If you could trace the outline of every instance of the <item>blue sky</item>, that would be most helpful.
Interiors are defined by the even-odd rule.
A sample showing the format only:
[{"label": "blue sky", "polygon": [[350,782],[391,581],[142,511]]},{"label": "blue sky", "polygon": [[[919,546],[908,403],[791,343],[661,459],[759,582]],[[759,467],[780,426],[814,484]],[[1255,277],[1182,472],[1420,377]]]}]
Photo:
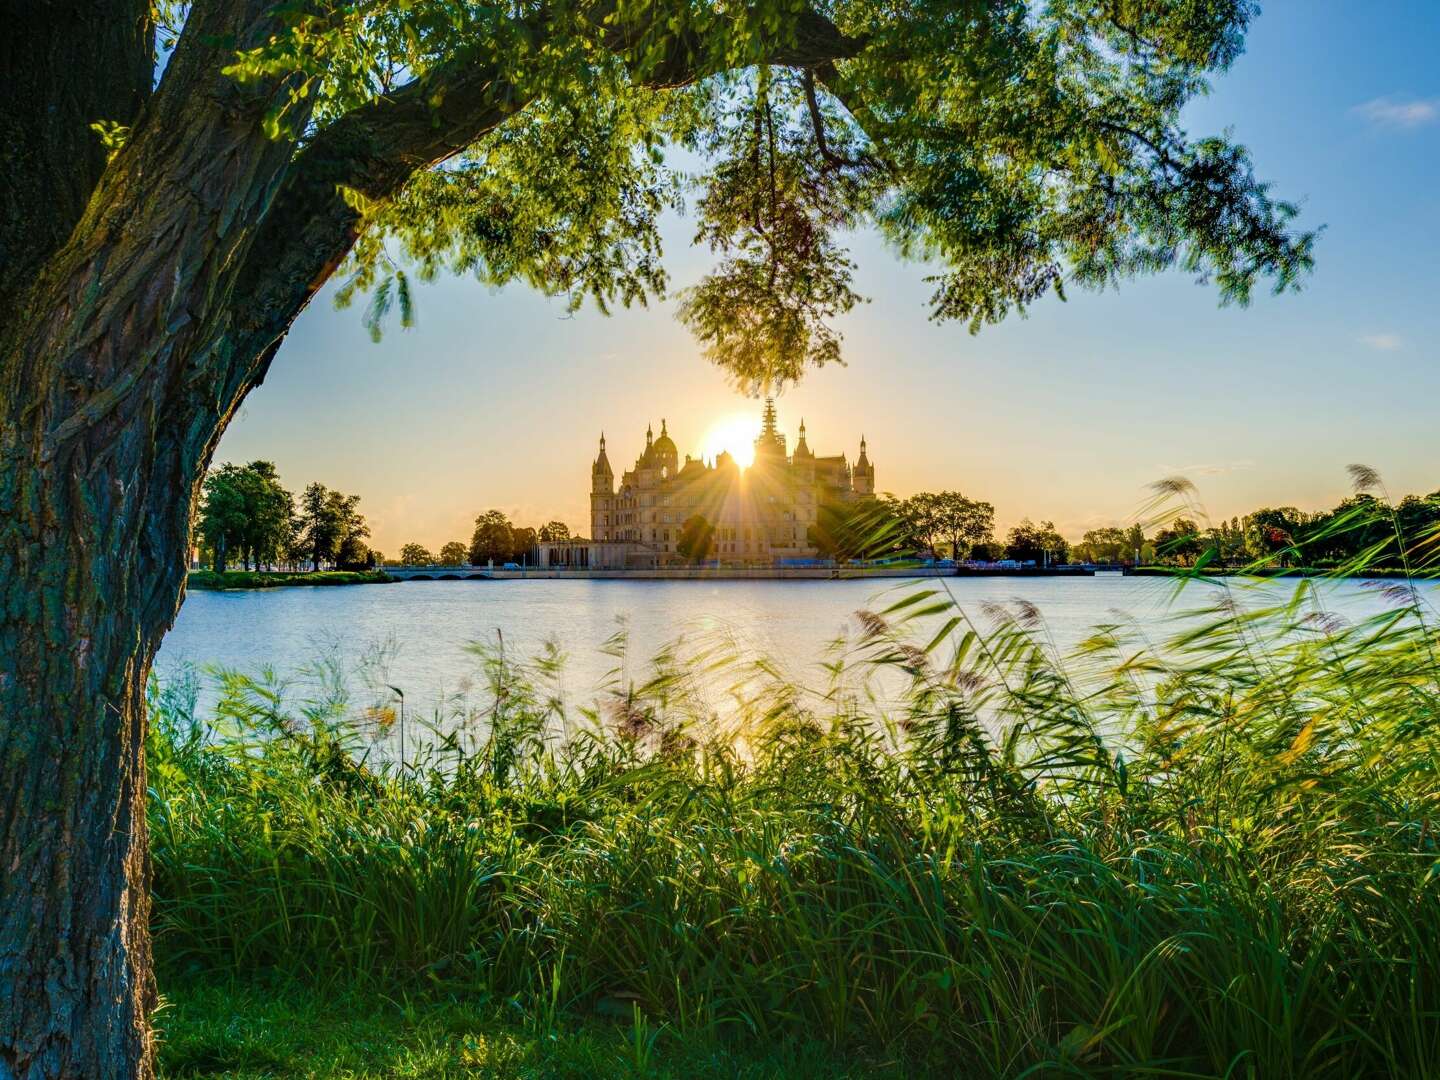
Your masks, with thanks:
[{"label": "blue sky", "polygon": [[[885,491],[956,488],[994,503],[1002,526],[1025,516],[1053,519],[1066,534],[1131,519],[1154,479],[1183,472],[1195,481],[1211,514],[1226,517],[1264,504],[1329,505],[1347,493],[1346,463],[1376,465],[1394,492],[1440,490],[1440,307],[1435,260],[1440,248],[1440,64],[1440,0],[1270,0],[1252,29],[1246,53],[1186,119],[1193,135],[1228,129],[1252,150],[1259,174],[1283,197],[1302,202],[1304,223],[1323,227],[1315,272],[1299,296],[1259,295],[1249,309],[1219,308],[1215,292],[1177,273],[1037,305],[1028,317],[970,336],[962,326],[927,321],[924,269],[898,261],[873,235],[855,238],[858,285],[871,301],[842,322],[848,366],[815,372],[778,402],[782,423],[791,433],[803,414],[814,450],[855,454],[863,430]],[[682,453],[699,451],[714,422],[759,405],[735,395],[673,318],[671,302],[606,318],[590,310],[575,315],[520,286],[496,292],[452,278],[418,290],[418,326],[372,345],[356,310],[335,311],[327,292],[300,318],[271,370],[222,441],[216,460],[273,459],[294,489],[314,478],[361,495],[380,549],[467,537],[475,514],[495,506],[530,524],[557,516],[587,529],[588,467],[603,427],[617,468],[640,452],[646,423],[666,418]],[[689,250],[690,222],[667,224],[667,258],[677,287],[695,279],[708,264],[708,252]]]}]

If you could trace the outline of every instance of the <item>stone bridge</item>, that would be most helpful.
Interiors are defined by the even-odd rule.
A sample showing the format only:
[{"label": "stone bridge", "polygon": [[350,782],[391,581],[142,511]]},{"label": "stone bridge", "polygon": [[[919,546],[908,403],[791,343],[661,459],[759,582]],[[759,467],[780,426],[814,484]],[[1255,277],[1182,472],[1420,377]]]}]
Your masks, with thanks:
[{"label": "stone bridge", "polygon": [[502,573],[506,576],[520,576],[521,571],[502,571],[498,568],[478,566],[451,566],[434,565],[430,566],[383,566],[384,573],[397,580],[483,580],[492,579]]}]

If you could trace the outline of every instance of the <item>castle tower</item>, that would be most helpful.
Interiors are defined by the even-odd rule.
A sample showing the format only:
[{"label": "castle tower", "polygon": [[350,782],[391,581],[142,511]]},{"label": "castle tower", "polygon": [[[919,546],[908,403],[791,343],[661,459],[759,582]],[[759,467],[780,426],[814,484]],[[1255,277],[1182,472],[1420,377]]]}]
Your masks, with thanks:
[{"label": "castle tower", "polygon": [[591,521],[591,537],[597,541],[613,539],[614,517],[614,474],[607,457],[605,437],[602,431],[599,443],[599,453],[592,466]]},{"label": "castle tower", "polygon": [[767,396],[762,417],[762,430],[754,444],[757,463],[769,460],[783,460],[786,455],[785,436],[778,431],[776,411],[773,399]]},{"label": "castle tower", "polygon": [[860,454],[852,472],[853,487],[855,494],[859,497],[874,497],[874,468],[868,458],[866,441],[862,433],[860,444]]},{"label": "castle tower", "polygon": [[675,476],[678,466],[678,451],[676,445],[668,435],[666,422],[662,417],[662,428],[659,438],[655,440],[648,452],[653,456],[653,463],[662,470],[662,477]]},{"label": "castle tower", "polygon": [[794,452],[794,458],[798,460],[804,458],[813,458],[813,452],[809,449],[806,438],[806,427],[802,417],[799,427],[797,443]]}]

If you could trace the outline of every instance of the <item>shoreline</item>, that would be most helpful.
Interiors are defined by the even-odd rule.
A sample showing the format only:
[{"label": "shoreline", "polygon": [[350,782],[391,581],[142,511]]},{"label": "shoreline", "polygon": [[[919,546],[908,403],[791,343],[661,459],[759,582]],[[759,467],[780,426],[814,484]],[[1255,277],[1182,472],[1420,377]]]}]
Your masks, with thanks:
[{"label": "shoreline", "polygon": [[[961,568],[916,566],[859,567],[745,567],[590,570],[558,569],[496,569],[464,566],[460,567],[393,567],[372,571],[226,571],[223,575],[207,570],[188,571],[187,588],[198,591],[245,591],[291,587],[318,587],[400,583],[408,581],[501,581],[530,580],[663,581],[773,581],[880,580],[946,578],[1092,578],[1098,576],[1126,576],[1185,579],[1190,578],[1310,579],[1333,578],[1349,580],[1406,580],[1405,571],[1373,568],[1362,574],[1340,575],[1318,568],[1281,568],[1247,572],[1237,569],[1217,568],[1195,573],[1188,568],[1152,566],[1132,567],[1085,566],[1040,568]],[[1419,582],[1430,579],[1408,575]]]},{"label": "shoreline", "polygon": [[289,587],[320,587],[391,583],[396,579],[382,571],[257,571],[233,570],[219,573],[209,570],[191,570],[187,572],[186,590],[211,591],[245,591]]}]

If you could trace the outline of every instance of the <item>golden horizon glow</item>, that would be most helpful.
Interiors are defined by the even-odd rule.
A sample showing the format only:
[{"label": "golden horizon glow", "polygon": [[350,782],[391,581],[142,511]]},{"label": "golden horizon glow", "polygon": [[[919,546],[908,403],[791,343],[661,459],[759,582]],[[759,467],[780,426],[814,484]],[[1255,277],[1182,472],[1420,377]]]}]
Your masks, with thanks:
[{"label": "golden horizon glow", "polygon": [[701,452],[703,458],[713,461],[721,452],[727,452],[741,468],[748,468],[753,462],[755,454],[754,443],[761,431],[761,420],[758,414],[747,412],[735,412],[726,415],[713,422],[703,438]]}]

